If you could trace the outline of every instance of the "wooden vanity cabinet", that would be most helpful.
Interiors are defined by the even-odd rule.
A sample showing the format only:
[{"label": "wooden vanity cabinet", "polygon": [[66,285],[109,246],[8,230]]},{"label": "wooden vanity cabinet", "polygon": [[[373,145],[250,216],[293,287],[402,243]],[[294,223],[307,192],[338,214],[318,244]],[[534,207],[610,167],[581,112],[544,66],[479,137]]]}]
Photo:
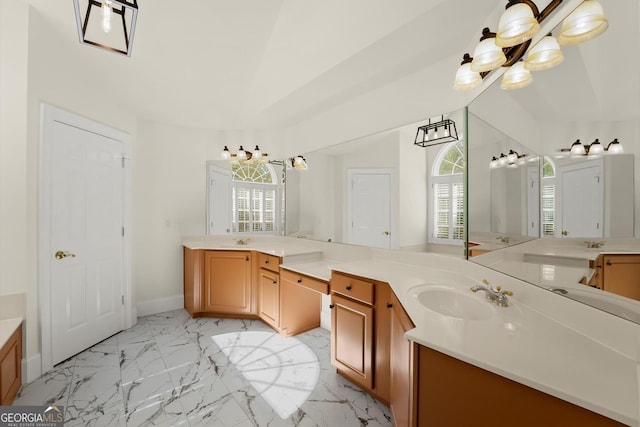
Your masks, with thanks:
[{"label": "wooden vanity cabinet", "polygon": [[588,285],[622,296],[638,300],[640,300],[640,284],[637,279],[640,275],[640,255],[636,254],[600,254],[596,259],[590,262],[590,267],[595,270],[589,281]]},{"label": "wooden vanity cabinet", "polygon": [[603,257],[603,290],[619,295],[637,300],[640,300],[640,283],[638,279],[640,276],[640,255],[614,254],[615,255],[605,254]]},{"label": "wooden vanity cabinet", "polygon": [[252,251],[238,251],[208,250],[204,252],[204,271],[202,291],[203,300],[201,306],[202,311],[211,314],[231,314],[235,315],[244,314],[256,314],[255,305],[253,301],[254,288],[252,277]]},{"label": "wooden vanity cabinet", "polygon": [[0,406],[7,406],[12,404],[21,386],[22,373],[21,369],[22,365],[22,325],[20,325],[12,335],[8,339],[6,343],[0,349]]},{"label": "wooden vanity cabinet", "polygon": [[282,268],[280,271],[280,285],[281,289],[280,304],[280,333],[285,336],[292,336],[315,328],[320,327],[321,293],[321,289],[328,289],[328,282]]},{"label": "wooden vanity cabinet", "polygon": [[332,364],[339,373],[360,386],[384,403],[389,405],[391,388],[390,357],[391,310],[393,306],[391,301],[392,291],[388,284],[333,271],[330,284],[332,317],[332,327],[331,336],[332,340],[331,353]]},{"label": "wooden vanity cabinet", "polygon": [[622,427],[623,424],[573,404],[426,347],[418,345],[417,379],[419,386],[415,400],[417,420],[415,425],[422,427],[455,427],[464,426],[487,427],[530,427],[553,426],[610,427]]},{"label": "wooden vanity cabinet", "polygon": [[409,427],[415,425],[415,409],[412,401],[417,394],[417,383],[414,376],[416,361],[414,356],[417,351],[417,344],[405,338],[405,333],[415,326],[393,292],[391,292],[390,343],[390,394],[389,405],[395,427]]}]

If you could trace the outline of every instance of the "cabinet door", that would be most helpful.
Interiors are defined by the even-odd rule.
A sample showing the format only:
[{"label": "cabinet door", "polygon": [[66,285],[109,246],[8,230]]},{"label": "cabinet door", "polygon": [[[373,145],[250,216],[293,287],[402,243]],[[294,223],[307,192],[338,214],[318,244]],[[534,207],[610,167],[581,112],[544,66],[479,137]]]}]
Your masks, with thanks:
[{"label": "cabinet door", "polygon": [[640,255],[604,255],[604,290],[610,292],[640,301]]},{"label": "cabinet door", "polygon": [[[280,304],[280,332],[286,336],[290,336],[320,327],[321,298],[321,294],[304,285],[315,284],[320,284],[320,281],[313,281],[312,279],[292,273],[283,269],[280,274],[281,281]],[[326,282],[323,286],[327,287]]]},{"label": "cabinet door", "polygon": [[21,372],[22,360],[22,325],[16,330],[0,350],[0,405],[6,406],[11,405],[21,386],[22,370]]},{"label": "cabinet door", "polygon": [[411,402],[415,394],[413,377],[414,351],[414,344],[405,338],[404,334],[414,326],[407,314],[396,297],[392,294],[392,301],[390,325],[390,371],[391,375],[390,382],[390,407],[395,427],[408,427],[414,425],[413,411]]},{"label": "cabinet door", "polygon": [[259,315],[261,319],[272,326],[277,329],[279,327],[280,297],[280,291],[279,274],[261,268],[259,272]]},{"label": "cabinet door", "polygon": [[391,346],[390,337],[391,315],[393,305],[391,297],[392,293],[390,286],[386,283],[381,282],[377,282],[375,291],[376,297],[376,302],[374,312],[375,320],[374,324],[375,332],[375,344],[374,359],[375,363],[374,386],[374,392],[379,399],[388,405],[390,400],[390,358]]},{"label": "cabinet door", "polygon": [[206,251],[204,255],[204,275],[203,292],[204,296],[203,307],[204,312],[238,314],[251,312],[251,251]]},{"label": "cabinet door", "polygon": [[368,390],[372,390],[373,382],[373,354],[372,350],[373,338],[373,307],[332,294],[332,330],[331,335],[332,339],[331,352],[332,365],[336,367],[341,374]]}]

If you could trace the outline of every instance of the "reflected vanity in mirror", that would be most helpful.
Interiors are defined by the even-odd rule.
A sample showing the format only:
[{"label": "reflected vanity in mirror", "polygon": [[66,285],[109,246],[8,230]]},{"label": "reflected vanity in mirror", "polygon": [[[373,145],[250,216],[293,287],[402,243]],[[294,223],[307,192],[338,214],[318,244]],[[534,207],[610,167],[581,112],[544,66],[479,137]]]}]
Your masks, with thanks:
[{"label": "reflected vanity in mirror", "polygon": [[[428,120],[410,124],[305,154],[310,169],[298,174],[288,174],[286,190],[287,236],[367,246],[415,251],[439,251],[462,256],[464,231],[463,212],[463,196],[464,150],[463,145],[464,109],[431,120],[431,123],[450,120],[456,124],[458,141],[440,140],[446,142],[424,147],[415,144],[417,138],[422,142],[426,139],[421,135],[416,136],[421,126],[428,126]],[[437,131],[442,135],[456,131],[442,127],[429,129],[431,139]]]},{"label": "reflected vanity in mirror", "polygon": [[[468,216],[470,260],[635,322],[640,323],[640,242],[634,235],[639,223],[635,167],[640,116],[640,83],[634,71],[639,66],[639,60],[624,53],[639,50],[640,36],[637,24],[639,3],[631,0],[603,3],[609,23],[609,29],[597,38],[576,46],[561,46],[565,60],[555,68],[533,73],[533,84],[518,90],[502,90],[498,80],[469,105],[469,191]],[[589,153],[570,155],[567,150],[578,139],[585,145],[598,141],[605,147],[616,138],[624,147],[624,154],[613,154],[613,149],[598,154],[595,143]],[[507,155],[512,146],[517,153],[526,155],[519,167],[490,167],[493,156]],[[615,66],[621,55],[628,59],[624,69]]]}]

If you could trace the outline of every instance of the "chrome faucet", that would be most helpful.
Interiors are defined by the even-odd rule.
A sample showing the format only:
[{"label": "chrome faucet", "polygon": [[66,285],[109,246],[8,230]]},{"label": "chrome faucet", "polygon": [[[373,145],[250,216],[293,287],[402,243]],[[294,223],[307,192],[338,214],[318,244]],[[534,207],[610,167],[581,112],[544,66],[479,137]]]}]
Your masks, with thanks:
[{"label": "chrome faucet", "polygon": [[250,239],[251,238],[244,238],[246,239],[239,238],[235,238],[237,246],[238,245],[247,245]]},{"label": "chrome faucet", "polygon": [[509,236],[498,236],[500,237],[496,237],[496,241],[497,240],[502,243],[508,244],[510,239]]},{"label": "chrome faucet", "polygon": [[489,282],[485,279],[483,279],[482,282],[484,286],[480,285],[469,288],[473,292],[484,291],[486,296],[487,300],[494,303],[499,306],[503,307],[507,307],[509,305],[507,296],[511,296],[514,294],[510,291],[502,290],[500,286],[498,286],[494,289]]}]

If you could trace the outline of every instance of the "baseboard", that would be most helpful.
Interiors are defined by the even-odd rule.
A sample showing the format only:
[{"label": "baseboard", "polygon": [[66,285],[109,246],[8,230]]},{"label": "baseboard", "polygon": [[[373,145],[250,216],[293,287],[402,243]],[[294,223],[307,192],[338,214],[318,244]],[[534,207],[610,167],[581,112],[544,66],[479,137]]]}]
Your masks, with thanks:
[{"label": "baseboard", "polygon": [[34,356],[28,359],[24,358],[22,360],[22,385],[27,384],[39,378],[42,374],[42,363],[41,354],[39,353]]},{"label": "baseboard", "polygon": [[136,305],[137,316],[140,317],[164,312],[179,309],[184,307],[184,299],[183,295],[177,295],[169,297],[161,298],[140,302],[139,301]]}]

